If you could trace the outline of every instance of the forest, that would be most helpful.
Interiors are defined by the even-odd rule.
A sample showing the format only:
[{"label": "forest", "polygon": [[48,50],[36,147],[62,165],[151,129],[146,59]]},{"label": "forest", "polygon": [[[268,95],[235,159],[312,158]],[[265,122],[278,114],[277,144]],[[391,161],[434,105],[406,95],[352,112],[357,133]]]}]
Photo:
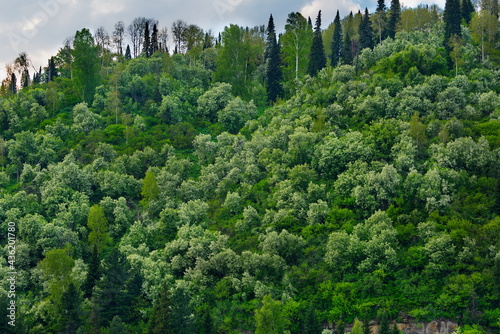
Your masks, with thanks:
[{"label": "forest", "polygon": [[29,55],[23,52],[9,65],[0,90],[0,264],[1,333],[164,333],[344,334],[348,325],[353,334],[397,334],[396,321],[426,322],[443,318],[460,324],[459,334],[500,333],[500,33],[498,0],[447,0],[444,10],[436,6],[402,7],[398,0],[378,1],[376,12],[360,11],[324,24],[320,12],[312,20],[295,11],[289,14],[285,27],[275,27],[273,17],[263,17],[263,26],[247,27],[228,25],[219,35],[178,19],[168,30],[153,19],[138,17],[128,25],[119,20],[111,34],[101,27],[92,32],[84,27],[67,39],[45,67],[33,72]]}]

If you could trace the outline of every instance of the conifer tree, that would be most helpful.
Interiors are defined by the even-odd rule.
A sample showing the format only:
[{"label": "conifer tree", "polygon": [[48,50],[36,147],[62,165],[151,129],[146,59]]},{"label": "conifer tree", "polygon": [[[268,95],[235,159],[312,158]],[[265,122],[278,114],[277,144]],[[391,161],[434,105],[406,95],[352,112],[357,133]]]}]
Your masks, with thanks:
[{"label": "conifer tree", "polygon": [[397,323],[398,322],[394,321],[392,329],[392,333],[390,334],[398,334],[400,333],[398,327],[397,328]]},{"label": "conifer tree", "polygon": [[326,66],[326,58],[324,50],[322,37],[321,26],[321,10],[320,10],[316,19],[315,26],[311,48],[310,57],[308,67],[308,72],[311,76],[315,76],[320,70]]},{"label": "conifer tree", "polygon": [[12,72],[11,77],[9,89],[12,94],[16,94],[17,92],[17,78],[15,74],[13,73]]},{"label": "conifer tree", "polygon": [[341,320],[337,323],[336,329],[336,333],[339,334],[344,334],[345,332],[346,327],[345,323]]},{"label": "conifer tree", "polygon": [[55,77],[57,77],[58,76],[57,69],[56,69],[54,57],[51,57],[48,64],[47,71],[46,81],[47,83],[53,81]]},{"label": "conifer tree", "polygon": [[473,4],[471,0],[462,0],[460,10],[461,16],[463,21],[467,24],[469,24],[472,18],[472,16],[475,11],[474,5]]},{"label": "conifer tree", "polygon": [[30,82],[30,77],[28,69],[25,69],[22,74],[21,81],[21,87],[24,88],[28,87]]},{"label": "conifer tree", "polygon": [[334,29],[332,41],[331,59],[330,60],[331,66],[335,66],[338,65],[341,59],[342,51],[343,40],[342,37],[342,28],[340,20],[339,12],[338,9],[334,20]]},{"label": "conifer tree", "polygon": [[210,313],[210,309],[208,305],[205,305],[202,310],[200,319],[198,327],[198,333],[201,334],[213,334],[214,332],[214,326],[212,318]]},{"label": "conifer tree", "polygon": [[399,0],[392,0],[391,3],[390,12],[387,29],[387,36],[391,38],[394,38],[396,34],[397,27],[399,23],[401,16],[401,9]]},{"label": "conifer tree", "polygon": [[267,46],[265,54],[267,64],[266,71],[266,88],[268,100],[272,102],[276,101],[278,97],[282,96],[283,91],[281,86],[282,76],[282,72],[280,56],[280,47],[277,41],[275,30],[274,21],[272,15],[270,15],[269,21],[267,29]]},{"label": "conifer tree", "polygon": [[313,26],[312,21],[309,15],[308,18],[308,23],[312,30]]},{"label": "conifer tree", "polygon": [[351,35],[349,31],[345,31],[345,35],[343,43],[342,52],[342,63],[347,64],[352,64],[353,57],[352,42]]},{"label": "conifer tree", "polygon": [[111,322],[107,334],[121,334],[128,333],[128,329],[119,316],[115,316]]},{"label": "conifer tree", "polygon": [[322,328],[321,323],[318,319],[316,312],[313,306],[313,304],[310,304],[306,310],[304,317],[303,328],[302,333],[305,334],[319,334],[322,332]]},{"label": "conifer tree", "polygon": [[130,47],[131,46],[127,45],[125,54],[125,58],[126,60],[130,60],[131,58],[131,52]]},{"label": "conifer tree", "polygon": [[172,319],[172,305],[171,294],[166,285],[164,283],[161,289],[159,297],[153,307],[148,325],[149,327],[148,334],[175,334],[171,325]]},{"label": "conifer tree", "polygon": [[158,33],[158,31],[157,24],[154,24],[152,33],[151,34],[150,53],[150,55],[152,55],[159,50]]},{"label": "conifer tree", "polygon": [[387,314],[384,312],[381,317],[380,324],[379,334],[392,334],[389,325]]},{"label": "conifer tree", "polygon": [[367,318],[363,321],[363,325],[362,330],[363,330],[363,334],[371,334],[370,326],[368,318]]},{"label": "conifer tree", "polygon": [[444,21],[445,25],[444,38],[443,42],[446,49],[450,52],[451,48],[450,43],[451,37],[455,35],[459,37],[461,36],[461,27],[460,25],[461,21],[460,4],[459,0],[447,0],[445,4],[445,8],[443,16]]},{"label": "conifer tree", "polygon": [[151,54],[151,42],[149,28],[149,24],[147,21],[145,24],[144,36],[144,40],[142,52],[147,58],[149,58]]},{"label": "conifer tree", "polygon": [[81,321],[81,302],[80,295],[76,287],[72,281],[69,285],[67,290],[63,292],[61,300],[61,310],[60,314],[61,328],[62,332],[69,334],[77,333],[78,328],[80,327]]},{"label": "conifer tree", "polygon": [[92,251],[91,259],[89,265],[89,271],[88,269],[86,280],[83,286],[84,294],[85,292],[85,297],[89,298],[92,294],[92,290],[100,278],[100,261],[99,256],[98,249],[96,244],[94,244]]},{"label": "conifer tree", "polygon": [[367,8],[365,8],[365,12],[359,26],[359,37],[360,49],[368,48],[372,48],[373,46],[373,30],[371,24],[369,13]]}]

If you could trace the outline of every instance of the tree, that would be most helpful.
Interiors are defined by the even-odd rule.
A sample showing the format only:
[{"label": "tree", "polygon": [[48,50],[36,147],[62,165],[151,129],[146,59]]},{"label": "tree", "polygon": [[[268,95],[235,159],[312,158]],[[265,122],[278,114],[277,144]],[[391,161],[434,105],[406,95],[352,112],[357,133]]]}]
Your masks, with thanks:
[{"label": "tree", "polygon": [[108,232],[108,222],[104,214],[103,210],[100,206],[96,204],[90,208],[88,216],[88,227],[90,230],[88,237],[89,242],[92,247],[96,246],[99,253],[111,242]]},{"label": "tree", "polygon": [[337,66],[341,60],[342,52],[343,39],[342,34],[342,28],[340,20],[339,12],[338,9],[334,20],[334,29],[332,43],[331,60],[331,66]]},{"label": "tree", "polygon": [[386,10],[385,1],[383,0],[377,0],[377,8],[375,13],[373,16],[375,30],[378,37],[378,41],[380,44],[384,38],[385,40],[386,36]]},{"label": "tree", "polygon": [[157,24],[154,24],[153,29],[151,36],[150,51],[150,55],[152,55],[159,50],[160,50],[159,44],[159,40]]},{"label": "tree", "polygon": [[46,83],[50,82],[54,80],[54,78],[58,76],[58,73],[55,65],[55,61],[54,57],[50,57],[49,61],[46,74]]},{"label": "tree", "polygon": [[95,89],[99,83],[100,79],[100,63],[98,55],[98,49],[95,45],[94,40],[89,30],[84,28],[76,33],[73,45],[74,48],[72,53],[74,58],[73,67],[73,75],[76,86],[80,93],[83,101],[91,103],[94,97]]},{"label": "tree", "polygon": [[363,324],[360,320],[356,318],[354,321],[354,323],[351,332],[353,334],[363,334]]},{"label": "tree", "polygon": [[461,3],[460,11],[462,19],[467,25],[469,24],[475,11],[475,9],[474,5],[471,0],[462,0]]},{"label": "tree", "polygon": [[308,67],[308,75],[315,76],[320,70],[326,66],[326,59],[324,51],[322,35],[321,30],[321,10],[320,10],[316,19],[314,33],[311,48]]},{"label": "tree", "polygon": [[363,320],[363,324],[362,333],[365,334],[371,334],[370,326],[368,318],[365,318],[364,322]]},{"label": "tree", "polygon": [[99,252],[96,244],[93,244],[92,252],[88,270],[86,280],[82,288],[85,293],[85,297],[89,298],[92,294],[92,291],[94,287],[99,280],[101,276],[100,261],[99,256]]},{"label": "tree", "polygon": [[127,45],[125,54],[125,58],[126,60],[130,60],[132,56],[131,57],[131,52],[130,47],[131,46]]},{"label": "tree", "polygon": [[156,302],[153,307],[149,320],[148,326],[149,328],[148,333],[153,334],[175,334],[174,330],[171,325],[172,321],[172,300],[171,293],[167,288],[166,284],[163,284],[160,293]]},{"label": "tree", "polygon": [[283,72],[288,79],[303,77],[306,73],[312,38],[312,30],[305,19],[300,12],[293,12],[288,15],[287,22],[285,26],[285,33],[280,38],[280,42],[283,56],[284,64]]},{"label": "tree", "polygon": [[9,86],[9,90],[13,95],[17,93],[17,78],[15,74],[13,73],[11,73]]},{"label": "tree", "polygon": [[496,36],[497,32],[498,22],[495,16],[486,10],[482,10],[476,15],[474,15],[470,23],[470,27],[472,34],[474,40],[481,45],[481,60],[483,63],[486,59],[486,56],[495,54],[497,51],[495,45]]},{"label": "tree", "polygon": [[[387,28],[387,36],[394,39],[395,37],[398,26],[401,16],[401,9],[399,0],[391,0],[391,4],[388,23]],[[455,1],[460,1],[458,0],[452,0]]]},{"label": "tree", "polygon": [[187,23],[184,21],[180,20],[176,20],[172,25],[171,31],[173,36],[173,40],[178,53],[183,53],[184,47],[183,43],[184,39],[185,32],[187,28]]},{"label": "tree", "polygon": [[143,198],[143,202],[145,206],[146,205],[151,201],[153,201],[157,199],[159,194],[159,190],[158,185],[155,174],[150,170],[148,170],[144,178],[142,188],[141,194]]},{"label": "tree", "polygon": [[387,315],[385,311],[384,311],[382,315],[381,314],[380,326],[378,334],[392,334],[390,329]]},{"label": "tree", "polygon": [[113,34],[113,44],[115,45],[116,53],[119,55],[123,55],[123,42],[125,34],[125,26],[123,21],[119,21],[115,24],[115,28]]},{"label": "tree", "polygon": [[145,22],[144,36],[144,40],[142,52],[148,59],[151,55],[150,50],[151,52],[151,45],[149,27],[149,23],[147,22]]},{"label": "tree", "polygon": [[306,310],[305,314],[304,312],[304,317],[302,333],[305,334],[318,334],[322,332],[322,327],[321,323],[318,318],[315,310],[313,304],[310,304]]},{"label": "tree", "polygon": [[255,315],[256,327],[255,334],[281,334],[284,332],[286,325],[286,320],[282,313],[282,304],[280,301],[276,301],[269,295],[263,296],[263,304],[261,308],[255,311]]},{"label": "tree", "polygon": [[373,30],[371,24],[369,13],[367,8],[365,8],[365,12],[364,14],[358,30],[359,32],[359,37],[360,49],[369,48],[373,48]]},{"label": "tree", "polygon": [[247,103],[243,101],[240,97],[236,97],[236,98],[230,101],[224,109],[218,111],[218,120],[221,125],[230,133],[235,134],[244,126],[247,121],[256,117],[257,115],[257,109],[252,101]]},{"label": "tree", "polygon": [[449,52],[451,48],[449,43],[452,36],[456,35],[461,38],[461,27],[460,25],[461,21],[460,4],[459,0],[447,0],[445,4],[445,8],[443,16],[445,27],[443,45]]},{"label": "tree", "polygon": [[107,334],[124,334],[129,332],[128,329],[119,316],[115,316],[111,322],[109,328],[107,332]]},{"label": "tree", "polygon": [[391,334],[399,334],[400,332],[398,328],[397,323],[398,322],[394,321],[392,329]]},{"label": "tree", "polygon": [[267,31],[267,36],[266,63],[266,89],[268,100],[271,102],[275,102],[278,97],[282,96],[283,91],[281,85],[282,77],[282,73],[280,55],[280,47],[277,42],[273,18],[271,14],[269,20]]},{"label": "tree", "polygon": [[71,334],[76,334],[78,329],[82,323],[81,318],[82,314],[81,309],[81,299],[80,294],[77,288],[72,281],[69,285],[67,290],[63,292],[61,300],[60,312],[61,318],[61,328],[64,333]]}]

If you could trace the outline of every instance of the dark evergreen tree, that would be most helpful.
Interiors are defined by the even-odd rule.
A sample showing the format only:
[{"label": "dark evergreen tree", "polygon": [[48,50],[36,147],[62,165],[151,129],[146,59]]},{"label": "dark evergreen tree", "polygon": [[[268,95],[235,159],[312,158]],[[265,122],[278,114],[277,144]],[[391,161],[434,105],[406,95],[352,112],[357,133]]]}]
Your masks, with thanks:
[{"label": "dark evergreen tree", "polygon": [[148,325],[148,333],[153,334],[174,334],[175,332],[172,327],[172,299],[171,294],[166,285],[164,284],[161,289],[160,294],[158,299],[154,305],[150,317]]},{"label": "dark evergreen tree", "polygon": [[149,58],[151,54],[151,41],[149,29],[149,24],[147,21],[145,24],[144,35],[144,39],[142,52],[145,56]]},{"label": "dark evergreen tree", "polygon": [[337,324],[336,327],[336,333],[339,334],[343,334],[345,333],[346,325],[341,319]]},{"label": "dark evergreen tree", "polygon": [[22,74],[21,81],[21,87],[24,88],[28,87],[30,83],[30,77],[28,69],[25,69]]},{"label": "dark evergreen tree", "polygon": [[341,59],[342,59],[342,63],[347,64],[352,64],[353,56],[353,49],[352,51],[353,45],[352,40],[349,32],[347,31],[346,30],[343,43]]},{"label": "dark evergreen tree", "polygon": [[370,326],[368,318],[366,318],[363,322],[363,328],[362,326],[363,332],[363,334],[371,334]]},{"label": "dark evergreen tree", "polygon": [[387,314],[384,312],[381,317],[380,324],[379,334],[392,334],[389,325]]},{"label": "dark evergreen tree", "polygon": [[494,282],[495,296],[497,301],[497,305],[500,305],[500,254],[497,253],[494,260],[493,273]]},{"label": "dark evergreen tree", "polygon": [[323,44],[321,26],[321,10],[320,10],[316,19],[315,26],[311,48],[310,57],[308,67],[308,75],[315,76],[320,70],[326,66],[326,58]]},{"label": "dark evergreen tree", "polygon": [[312,30],[313,26],[312,21],[309,15],[308,18],[308,23]]},{"label": "dark evergreen tree", "polygon": [[61,308],[60,313],[61,325],[60,327],[65,334],[71,334],[76,333],[81,324],[81,299],[80,294],[76,287],[74,283],[70,283],[67,290],[63,292],[61,299]]},{"label": "dark evergreen tree", "polygon": [[212,48],[214,46],[213,43],[213,37],[207,32],[206,31],[204,39],[203,48],[204,50],[210,48]]},{"label": "dark evergreen tree", "polygon": [[50,57],[47,69],[46,81],[47,83],[53,81],[55,77],[59,76],[58,75],[57,70],[55,65],[55,61],[54,57]]},{"label": "dark evergreen tree", "polygon": [[392,0],[391,2],[390,13],[387,28],[387,36],[391,38],[395,37],[398,25],[401,18],[401,9],[399,0]]},{"label": "dark evergreen tree", "polygon": [[112,320],[109,328],[107,334],[124,334],[128,333],[128,329],[119,316],[115,316]]},{"label": "dark evergreen tree", "polygon": [[210,309],[208,305],[205,305],[201,310],[199,318],[198,331],[199,334],[214,334],[215,330],[211,314],[210,313]]},{"label": "dark evergreen tree", "polygon": [[282,71],[280,55],[280,47],[277,41],[274,23],[272,14],[269,19],[267,30],[267,45],[265,54],[266,62],[266,89],[268,100],[271,102],[275,102],[278,97],[282,96],[283,91],[281,86],[282,76]]},{"label": "dark evergreen tree", "polygon": [[398,327],[397,328],[397,323],[398,322],[394,321],[392,329],[392,333],[390,334],[398,334],[400,333]]},{"label": "dark evergreen tree", "polygon": [[156,24],[154,24],[153,29],[151,36],[150,51],[150,55],[152,55],[159,50],[158,33],[158,29]]},{"label": "dark evergreen tree", "polygon": [[131,58],[131,52],[130,47],[131,46],[127,45],[125,54],[125,58],[126,60],[130,60]]},{"label": "dark evergreen tree", "polygon": [[368,48],[372,48],[373,46],[373,42],[374,38],[373,31],[370,19],[369,13],[367,8],[365,8],[365,12],[360,23],[358,31],[359,33],[359,43],[360,49]]},{"label": "dark evergreen tree", "polygon": [[444,38],[443,42],[446,49],[449,51],[451,50],[450,41],[451,37],[455,35],[459,37],[461,36],[461,21],[460,4],[459,0],[446,0],[444,13],[443,17],[445,25]]},{"label": "dark evergreen tree", "polygon": [[191,303],[191,298],[188,293],[184,288],[177,288],[173,294],[172,303],[172,314],[171,325],[174,333],[179,334],[192,334],[195,330],[195,324],[192,317],[193,309]]},{"label": "dark evergreen tree", "polygon": [[466,24],[469,24],[472,18],[473,13],[475,12],[475,8],[471,0],[462,0],[461,2],[461,6],[460,11],[462,19]]},{"label": "dark evergreen tree", "polygon": [[9,89],[12,94],[16,94],[17,92],[17,78],[15,74],[13,73],[12,72],[10,82]]},{"label": "dark evergreen tree", "polygon": [[343,40],[342,35],[342,28],[340,20],[339,12],[338,9],[334,20],[334,30],[333,34],[331,52],[331,56],[330,60],[331,66],[335,66],[338,65],[341,59],[342,51]]},{"label": "dark evergreen tree", "polygon": [[377,7],[376,11],[379,12],[379,11],[384,12],[386,11],[385,0],[377,0]]},{"label": "dark evergreen tree", "polygon": [[321,334],[322,330],[321,322],[320,322],[318,318],[315,310],[313,306],[313,304],[310,304],[308,308],[306,310],[304,314],[302,333],[305,334]]},{"label": "dark evergreen tree", "polygon": [[88,270],[86,280],[83,286],[83,290],[87,299],[92,295],[92,291],[94,287],[100,278],[100,261],[97,246],[98,245],[94,244]]},{"label": "dark evergreen tree", "polygon": [[113,248],[103,262],[102,268],[103,276],[96,285],[93,295],[100,307],[100,315],[102,324],[106,326],[110,323],[114,316],[118,315],[125,320],[131,304],[130,296],[127,292],[127,284],[130,277],[130,266],[124,254],[120,252],[117,248]]}]

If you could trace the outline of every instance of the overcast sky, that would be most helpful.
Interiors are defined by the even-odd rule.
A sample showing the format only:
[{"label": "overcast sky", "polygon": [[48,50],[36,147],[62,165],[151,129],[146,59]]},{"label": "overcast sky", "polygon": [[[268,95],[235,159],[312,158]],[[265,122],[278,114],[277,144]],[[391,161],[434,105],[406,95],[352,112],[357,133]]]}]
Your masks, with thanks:
[{"label": "overcast sky", "polygon": [[[36,68],[46,66],[49,57],[56,54],[66,38],[73,36],[78,29],[87,28],[93,31],[102,25],[111,35],[115,23],[121,20],[127,25],[136,17],[152,18],[158,20],[160,27],[167,27],[170,31],[171,23],[180,18],[190,24],[195,24],[206,30],[212,29],[215,34],[222,31],[225,26],[231,23],[246,26],[265,25],[272,13],[277,31],[283,30],[288,13],[298,11],[314,20],[318,11],[322,9],[322,20],[324,29],[333,21],[336,10],[340,10],[341,18],[351,12],[367,7],[371,13],[376,7],[376,0],[164,0],[158,1],[136,0],[0,0],[2,10],[0,14],[0,82],[5,76],[5,65],[13,62],[20,52],[26,52]],[[444,0],[400,0],[403,6],[414,7],[420,3],[430,4],[435,3],[444,8]],[[390,7],[390,0],[386,0],[386,5]]]}]

